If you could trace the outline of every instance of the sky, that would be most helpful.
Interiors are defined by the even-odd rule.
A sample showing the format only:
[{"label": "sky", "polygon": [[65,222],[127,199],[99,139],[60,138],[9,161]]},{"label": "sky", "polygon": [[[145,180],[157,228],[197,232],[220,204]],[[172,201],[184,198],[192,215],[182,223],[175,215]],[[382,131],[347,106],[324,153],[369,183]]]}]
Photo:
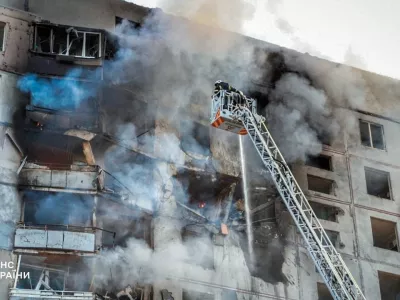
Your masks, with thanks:
[{"label": "sky", "polygon": [[[400,27],[400,20],[397,15],[400,10],[400,1],[395,0],[262,0],[241,0],[250,3],[254,8],[254,14],[238,29],[239,33],[285,47],[340,63],[343,63],[372,72],[395,78],[400,79],[400,35],[397,31]],[[149,7],[159,7],[168,13],[175,14],[164,7],[165,0],[126,0],[126,1]],[[181,0],[187,2],[192,0]]]}]

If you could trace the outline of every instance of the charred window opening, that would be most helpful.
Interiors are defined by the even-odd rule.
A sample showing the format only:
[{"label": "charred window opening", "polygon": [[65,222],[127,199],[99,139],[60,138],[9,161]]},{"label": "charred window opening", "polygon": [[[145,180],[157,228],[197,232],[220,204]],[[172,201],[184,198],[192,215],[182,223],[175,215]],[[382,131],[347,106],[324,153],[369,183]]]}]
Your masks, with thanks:
[{"label": "charred window opening", "polygon": [[214,270],[214,250],[211,233],[206,230],[201,226],[197,226],[189,224],[183,229],[181,233],[183,244],[187,248],[189,263],[195,264],[207,269]]},{"label": "charred window opening", "polygon": [[258,91],[251,91],[247,93],[247,96],[252,98],[256,100],[257,102],[257,113],[261,114],[259,115],[263,115],[265,114],[264,110],[267,105],[269,104],[269,100],[268,95],[265,94]]},{"label": "charred window opening", "polygon": [[339,212],[339,209],[333,206],[332,206],[310,201],[310,205],[314,212],[316,216],[320,219],[328,221],[337,222],[338,222],[337,216]]},{"label": "charred window opening", "polygon": [[307,177],[308,184],[308,188],[309,190],[321,193],[328,194],[334,194],[334,188],[333,190],[334,181],[324,178],[311,175],[308,174]]},{"label": "charred window opening", "polygon": [[51,35],[52,33],[51,39],[53,42],[51,46],[52,47],[50,53],[60,55],[66,55],[67,49],[67,43],[68,35],[65,29],[63,28],[55,28],[51,29]]},{"label": "charred window opening", "polygon": [[398,251],[398,240],[397,236],[396,223],[389,221],[375,218],[371,216],[371,223],[373,239],[373,245],[376,247],[394,251]]},{"label": "charred window opening", "polygon": [[340,234],[339,232],[325,229],[325,231],[328,237],[332,244],[336,249],[337,245],[340,245]]},{"label": "charred window opening", "polygon": [[72,56],[86,58],[96,58],[101,57],[101,33],[82,30],[79,30],[73,27],[69,27],[61,26],[62,27],[38,25],[35,28],[35,36],[33,48],[33,52],[49,54]]},{"label": "charred window opening", "polygon": [[361,141],[362,145],[373,148],[379,149],[381,150],[385,150],[385,147],[383,133],[383,126],[381,125],[361,120],[360,121],[360,131]]},{"label": "charred window opening", "polygon": [[400,275],[396,274],[387,273],[387,272],[378,271],[379,286],[380,286],[381,299],[400,299]]},{"label": "charred window opening", "polygon": [[93,207],[93,197],[86,195],[63,193],[28,192],[24,196],[25,200],[24,205],[24,223],[27,225],[63,225],[86,226],[91,226],[91,214]]},{"label": "charred window opening", "polygon": [[5,29],[6,23],[0,22],[0,52],[4,51],[5,47]]},{"label": "charred window opening", "polygon": [[388,172],[377,170],[370,168],[365,168],[365,175],[366,179],[367,193],[374,196],[390,200],[391,199],[390,176]]},{"label": "charred window opening", "polygon": [[119,48],[118,37],[115,35],[108,33],[106,34],[105,49],[105,54],[104,56],[106,60],[110,60],[114,59],[117,53]]},{"label": "charred window opening", "polygon": [[129,24],[130,29],[134,30],[135,29],[139,29],[141,26],[141,24],[137,22],[126,19],[116,16],[115,21],[115,25],[117,26],[122,24],[124,20]]},{"label": "charred window opening", "polygon": [[317,168],[327,170],[332,171],[332,165],[331,158],[330,156],[320,155],[318,156],[309,156],[306,161],[306,165]]},{"label": "charred window opening", "polygon": [[332,144],[331,140],[332,138],[329,134],[323,133],[317,133],[317,138],[322,144],[327,146],[331,146]]},{"label": "charred window opening", "polygon": [[36,28],[36,42],[33,50],[40,53],[51,53],[52,51],[51,46],[52,48],[52,29],[48,27],[38,26]]},{"label": "charred window opening", "polygon": [[210,154],[210,126],[205,126],[197,122],[186,120],[180,123],[180,134],[181,146],[182,150],[188,154],[194,154],[203,158],[204,158]]},{"label": "charred window opening", "polygon": [[77,56],[85,56],[83,55],[84,41],[84,33],[75,31],[72,35],[68,35],[68,40],[67,38],[68,44],[68,52],[67,50],[68,55]]},{"label": "charred window opening", "polygon": [[214,300],[215,298],[213,294],[208,293],[204,293],[195,291],[191,291],[184,289],[183,288],[182,295],[182,300]]},{"label": "charred window opening", "polygon": [[271,86],[275,88],[275,83],[282,77],[284,73],[288,72],[288,70],[286,66],[284,57],[282,53],[278,52],[273,52],[269,54],[267,59],[272,69],[272,73],[270,78]]},{"label": "charred window opening", "polygon": [[334,300],[326,284],[318,282],[317,285],[318,300]]}]

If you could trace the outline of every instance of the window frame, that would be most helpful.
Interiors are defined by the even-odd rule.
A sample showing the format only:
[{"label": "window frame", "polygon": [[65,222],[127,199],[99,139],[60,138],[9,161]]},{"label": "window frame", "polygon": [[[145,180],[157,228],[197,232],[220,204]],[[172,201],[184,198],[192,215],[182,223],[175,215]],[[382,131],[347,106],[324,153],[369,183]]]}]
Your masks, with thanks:
[{"label": "window frame", "polygon": [[5,22],[0,21],[0,26],[3,26],[3,32],[2,43],[0,45],[0,53],[5,52],[6,40],[7,27],[7,23]]},{"label": "window frame", "polygon": [[[338,216],[339,208],[335,206],[321,203],[319,202],[313,201],[309,201],[309,203],[311,207],[312,208],[314,213],[320,221],[321,220],[329,222],[338,223],[339,223]],[[315,206],[319,206],[329,208],[331,208],[335,210],[334,221],[327,219],[320,218],[317,214],[315,208],[314,210],[313,205]]]},{"label": "window frame", "polygon": [[[394,252],[400,252],[399,241],[399,234],[397,228],[397,222],[380,218],[374,217],[375,216],[370,216],[371,231],[372,237],[372,246],[376,248],[377,248]],[[394,225],[394,235],[397,245],[397,250],[394,250],[377,246],[375,244],[373,226],[373,220],[381,221],[391,223],[395,224]]]},{"label": "window frame", "polygon": [[[65,53],[59,54],[54,52],[54,42],[55,38],[54,32],[54,28],[48,26],[40,25],[36,25],[35,30],[34,45],[36,45],[38,36],[38,32],[37,32],[39,27],[46,28],[50,28],[50,52],[39,52],[34,49],[33,48],[33,52],[43,54],[56,55],[71,56],[79,58],[93,59],[97,59],[102,58],[102,36],[103,36],[101,32],[91,31],[77,30],[77,34],[82,33],[83,35],[82,55],[81,56],[71,55],[69,54],[70,48],[72,44],[70,46],[70,34],[72,33],[67,33],[67,38],[66,42],[67,48]],[[99,45],[98,49],[100,54],[96,57],[92,56],[86,56],[86,36],[87,34],[91,34],[98,35],[99,41]]]},{"label": "window frame", "polygon": [[[362,146],[372,149],[380,150],[381,151],[385,151],[387,150],[386,145],[385,135],[384,130],[384,126],[381,124],[369,121],[363,119],[359,119],[359,123],[360,141]],[[380,127],[381,131],[383,145],[383,149],[378,148],[374,147],[373,142],[371,128],[371,124],[376,126]],[[362,143],[361,136],[361,123],[364,123],[368,125],[369,140],[370,146],[365,145]]]},{"label": "window frame", "polygon": [[[394,201],[394,199],[392,189],[391,179],[390,172],[385,171],[376,169],[366,166],[364,166],[364,170],[365,180],[367,195],[379,198],[385,200]],[[387,175],[387,179],[389,191],[389,198],[384,198],[368,193],[368,189],[367,172],[378,173],[382,174]]]},{"label": "window frame", "polygon": [[[328,195],[336,197],[336,190],[335,192],[336,183],[334,180],[327,178],[307,173],[307,190],[315,193],[319,193],[324,195]],[[330,193],[326,193],[319,191],[314,190],[310,188],[309,179],[309,177],[313,177],[318,179],[318,180],[322,179],[323,180],[329,181],[331,184],[330,189]]]}]

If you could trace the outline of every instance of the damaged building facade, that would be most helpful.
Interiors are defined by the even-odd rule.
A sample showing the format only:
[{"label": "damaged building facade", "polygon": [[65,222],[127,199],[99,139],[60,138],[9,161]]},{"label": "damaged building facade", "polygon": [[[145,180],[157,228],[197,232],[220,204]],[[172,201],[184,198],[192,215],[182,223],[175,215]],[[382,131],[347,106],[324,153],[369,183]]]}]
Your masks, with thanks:
[{"label": "damaged building facade", "polygon": [[28,1],[2,0],[0,8],[0,190],[2,209],[0,216],[0,262],[13,262],[17,273],[29,273],[29,278],[0,278],[0,299],[176,299],[332,299],[307,252],[305,245],[249,141],[227,132],[217,130],[209,125],[210,98],[215,80],[224,79],[258,100],[260,114],[265,115],[269,127],[320,221],[368,299],[395,299],[400,293],[400,257],[398,243],[400,228],[400,191],[395,183],[400,175],[398,131],[400,126],[398,98],[400,94],[399,81],[333,63],[245,37],[220,31],[154,10],[118,0],[80,0]]}]

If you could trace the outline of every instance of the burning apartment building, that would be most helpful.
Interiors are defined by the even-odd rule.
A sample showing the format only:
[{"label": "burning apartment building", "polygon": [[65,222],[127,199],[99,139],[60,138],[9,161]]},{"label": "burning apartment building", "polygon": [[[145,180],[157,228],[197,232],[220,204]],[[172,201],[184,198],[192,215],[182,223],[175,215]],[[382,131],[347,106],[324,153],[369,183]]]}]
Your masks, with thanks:
[{"label": "burning apartment building", "polygon": [[[328,289],[306,250],[306,246],[253,146],[248,139],[210,127],[211,98],[215,80],[224,79],[258,101],[258,113],[264,116],[272,134],[332,243],[343,258],[367,299],[396,299],[400,293],[400,259],[398,240],[400,214],[399,191],[395,183],[400,175],[397,155],[400,148],[398,140],[400,83],[395,80],[313,57],[216,28],[218,15],[207,16],[207,5],[185,19],[169,15],[158,9],[150,9],[120,0],[26,1],[2,0],[0,8],[0,119],[1,271],[30,276],[1,276],[0,299],[176,299],[332,299]],[[242,11],[240,1],[234,1],[238,12]]]}]

